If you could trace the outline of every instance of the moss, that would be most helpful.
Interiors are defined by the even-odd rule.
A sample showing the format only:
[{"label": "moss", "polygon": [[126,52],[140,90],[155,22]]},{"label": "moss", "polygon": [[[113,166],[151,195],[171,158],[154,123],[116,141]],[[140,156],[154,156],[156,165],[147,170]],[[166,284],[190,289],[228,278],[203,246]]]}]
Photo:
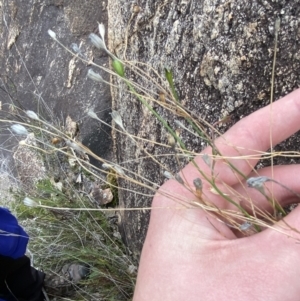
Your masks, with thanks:
[{"label": "moss", "polygon": [[118,190],[118,181],[116,172],[114,170],[110,170],[106,177],[108,184],[104,185],[103,188],[103,189],[110,188],[111,191],[113,195],[113,199],[111,203],[109,203],[109,207],[116,207],[119,205]]}]

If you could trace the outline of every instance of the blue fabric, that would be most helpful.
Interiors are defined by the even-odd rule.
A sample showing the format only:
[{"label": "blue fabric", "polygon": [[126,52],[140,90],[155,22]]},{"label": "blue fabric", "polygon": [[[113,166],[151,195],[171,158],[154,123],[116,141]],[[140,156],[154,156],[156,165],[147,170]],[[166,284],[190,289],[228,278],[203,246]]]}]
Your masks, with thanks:
[{"label": "blue fabric", "polygon": [[0,255],[7,256],[16,259],[24,255],[26,251],[27,244],[29,239],[28,235],[18,223],[17,219],[12,215],[8,209],[0,207]]}]

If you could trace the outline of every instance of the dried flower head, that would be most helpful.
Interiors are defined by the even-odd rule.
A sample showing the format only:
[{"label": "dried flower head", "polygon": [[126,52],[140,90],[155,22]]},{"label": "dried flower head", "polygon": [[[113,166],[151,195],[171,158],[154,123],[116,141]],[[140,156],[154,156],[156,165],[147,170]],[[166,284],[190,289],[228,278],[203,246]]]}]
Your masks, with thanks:
[{"label": "dried flower head", "polygon": [[248,179],[247,179],[246,183],[247,182],[248,187],[252,188],[259,189],[263,188],[263,183],[268,182],[266,181],[271,181],[271,179],[265,176],[261,176],[257,177],[252,177]]},{"label": "dried flower head", "polygon": [[175,139],[172,135],[168,133],[167,136],[168,144],[173,148],[174,148],[176,144],[176,140]]},{"label": "dried flower head", "polygon": [[78,153],[82,155],[85,154],[85,150],[76,143],[70,140],[66,140],[65,142],[67,146],[78,152]]},{"label": "dried flower head", "polygon": [[98,25],[99,33],[104,43],[105,43],[105,27],[103,23],[98,23]]},{"label": "dried flower head", "polygon": [[141,7],[137,5],[134,5],[132,10],[134,14],[135,13],[136,14],[140,12],[141,11]]},{"label": "dried flower head", "polygon": [[196,189],[195,194],[198,198],[202,200],[202,190],[203,186],[202,181],[200,178],[197,178],[193,180],[193,183]]},{"label": "dried flower head", "polygon": [[91,69],[89,69],[87,75],[87,77],[95,81],[102,82],[104,82],[104,80],[101,75],[95,72]]},{"label": "dried flower head", "polygon": [[112,168],[113,166],[109,164],[105,163],[103,163],[102,166],[103,169],[108,170]]},{"label": "dried flower head", "polygon": [[244,223],[240,225],[239,229],[242,231],[245,231],[249,229],[252,225],[252,223],[251,223],[247,221],[245,222]]},{"label": "dried flower head", "polygon": [[29,207],[36,207],[40,205],[35,201],[27,197],[25,197],[23,201],[24,205],[25,205]]},{"label": "dried flower head", "polygon": [[208,154],[203,154],[202,158],[206,165],[210,167],[211,167],[211,159]]},{"label": "dried flower head", "polygon": [[20,140],[18,144],[21,146],[23,146],[27,145],[26,140],[21,140],[21,142]]},{"label": "dried flower head", "polygon": [[176,120],[174,121],[176,125],[180,127],[180,128],[187,129],[183,124],[183,123],[178,120]]},{"label": "dried flower head", "polygon": [[26,113],[28,117],[34,120],[39,120],[39,118],[37,114],[33,111],[29,110],[27,110]]},{"label": "dried flower head", "polygon": [[94,46],[99,49],[101,49],[107,51],[107,48],[105,42],[97,35],[93,33],[92,32],[89,36],[89,38]]},{"label": "dried flower head", "polygon": [[72,50],[76,53],[80,53],[81,51],[77,44],[76,43],[72,43],[71,46]]},{"label": "dried flower head", "polygon": [[56,33],[50,29],[48,31],[49,36],[53,39],[56,40],[57,38],[56,37]]},{"label": "dried flower head", "polygon": [[163,175],[168,179],[172,179],[175,177],[168,171],[164,171]]},{"label": "dried flower head", "polygon": [[193,180],[193,183],[196,189],[197,190],[202,191],[203,186],[202,182],[200,178],[197,178]]},{"label": "dried flower head", "polygon": [[97,114],[93,111],[94,110],[90,108],[88,112],[87,113],[88,116],[94,119],[101,121],[98,117]]},{"label": "dried flower head", "polygon": [[112,166],[113,168],[118,174],[125,175],[125,174],[122,168],[119,166],[115,164]]},{"label": "dried flower head", "polygon": [[22,125],[19,124],[15,124],[10,127],[12,131],[16,134],[21,135],[26,135],[26,137],[29,133],[26,128]]},{"label": "dried flower head", "polygon": [[179,174],[175,174],[175,177],[174,177],[180,184],[184,185],[184,182],[182,178]]},{"label": "dried flower head", "polygon": [[122,130],[126,131],[123,125],[122,119],[118,111],[114,111],[114,109],[111,114],[112,118],[116,124],[118,124],[121,129],[122,127]]}]

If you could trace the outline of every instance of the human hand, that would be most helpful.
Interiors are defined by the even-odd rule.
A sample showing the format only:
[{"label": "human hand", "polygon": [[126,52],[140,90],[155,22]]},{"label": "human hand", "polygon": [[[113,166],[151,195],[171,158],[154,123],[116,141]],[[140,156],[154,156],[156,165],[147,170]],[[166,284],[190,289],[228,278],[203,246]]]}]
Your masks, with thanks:
[{"label": "human hand", "polygon": [[[187,209],[178,209],[179,204],[165,194],[170,194],[195,203],[199,201],[193,193],[174,180],[169,180],[159,189],[153,200],[153,207],[168,207],[173,209],[161,209],[152,210],[149,228],[142,252],[134,298],[135,301],[152,300],[173,300],[235,300],[292,301],[300,299],[300,247],[297,241],[300,235],[295,229],[300,229],[300,207],[298,207],[273,226],[274,229],[268,228],[259,233],[246,237],[229,227],[214,216],[199,208]],[[300,170],[300,165],[278,166],[260,169],[256,172],[252,171],[258,159],[249,159],[251,155],[257,155],[257,151],[266,151],[270,146],[270,139],[272,135],[273,147],[300,129],[300,90],[296,90],[283,98],[241,120],[223,135],[216,140],[215,144],[222,155],[247,177],[264,176],[272,178],[299,193],[300,189],[297,175]],[[245,180],[234,172],[224,160],[217,160],[214,169],[217,186],[227,194],[232,194],[230,187],[236,191],[231,197],[244,208],[251,212],[247,201],[251,198],[253,206],[272,213],[272,208],[264,196],[256,190],[247,187]],[[181,176],[192,188],[194,178],[202,178],[203,186],[203,199],[219,208],[237,211],[237,208],[211,191],[211,185],[204,180],[191,162],[181,172]],[[283,206],[296,201],[291,192],[273,183],[266,183],[265,185],[269,194],[273,194],[278,202]],[[199,155],[195,160],[200,169],[209,177],[211,170]],[[211,148],[207,148],[201,153],[212,154]],[[235,159],[236,156],[248,156],[247,160]],[[284,234],[279,230],[283,228],[287,229]]]}]

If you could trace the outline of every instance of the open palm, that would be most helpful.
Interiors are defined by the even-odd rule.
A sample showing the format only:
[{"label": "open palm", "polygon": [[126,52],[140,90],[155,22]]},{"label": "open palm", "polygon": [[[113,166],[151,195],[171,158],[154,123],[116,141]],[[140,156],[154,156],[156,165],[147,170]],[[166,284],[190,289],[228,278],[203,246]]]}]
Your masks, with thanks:
[{"label": "open palm", "polygon": [[[189,191],[175,180],[168,180],[153,199],[152,207],[168,207],[172,209],[152,210],[149,228],[142,253],[134,299],[135,301],[150,300],[206,300],[233,300],[292,301],[300,299],[300,246],[294,238],[300,238],[300,234],[291,230],[288,236],[272,229],[268,229],[251,236],[243,237],[228,226],[199,208],[180,210],[177,202],[166,196],[166,192],[186,199],[198,201],[194,194]],[[273,104],[258,111],[243,119],[214,142],[222,155],[231,159],[227,160],[248,177],[260,175],[270,177],[300,193],[300,187],[298,177],[300,166],[294,165],[260,169],[257,174],[252,171],[258,159],[236,159],[237,156],[250,156],[270,148],[270,136],[274,146],[300,129],[300,90],[297,90]],[[253,189],[247,189],[243,178],[235,173],[225,160],[217,160],[213,171],[222,190],[230,194],[229,186],[247,199],[251,198],[254,205],[260,209],[272,211],[270,205],[260,193]],[[236,209],[232,204],[211,191],[211,187],[200,175],[198,171],[191,162],[181,171],[181,175],[192,188],[194,178],[202,178],[203,182],[203,196],[213,204],[222,209]],[[283,205],[296,201],[292,193],[278,185],[267,183],[268,191],[272,192],[278,202]],[[300,206],[280,221],[278,226],[287,224],[296,229],[300,229]],[[210,175],[210,169],[200,156],[194,158],[199,167],[206,175]],[[247,210],[250,210],[247,202],[241,197],[234,200]],[[211,148],[207,148],[201,153],[212,154]]]}]

